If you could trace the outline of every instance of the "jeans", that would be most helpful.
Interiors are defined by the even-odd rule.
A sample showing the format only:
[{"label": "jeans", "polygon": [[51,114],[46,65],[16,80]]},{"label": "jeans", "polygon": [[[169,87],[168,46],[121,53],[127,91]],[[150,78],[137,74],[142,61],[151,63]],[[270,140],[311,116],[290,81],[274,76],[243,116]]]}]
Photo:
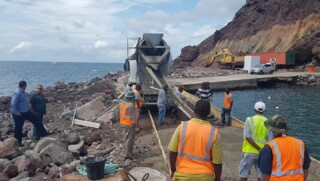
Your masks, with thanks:
[{"label": "jeans", "polygon": [[[231,126],[231,122],[230,109],[228,108],[224,108],[223,106],[221,116],[221,120],[223,124],[227,124],[228,126]],[[227,118],[227,123],[226,122],[226,116]]]},{"label": "jeans", "polygon": [[43,122],[40,122],[38,118],[34,116],[35,115],[31,112],[29,111],[25,113],[21,113],[21,115],[20,116],[13,114],[12,114],[15,124],[14,132],[14,136],[18,141],[20,144],[22,141],[22,136],[23,138],[22,131],[25,120],[27,120],[31,122],[35,127],[37,131],[40,136],[46,136],[47,134],[47,133],[42,123]]},{"label": "jeans", "polygon": [[158,121],[160,125],[163,125],[164,123],[164,119],[166,112],[166,106],[162,105],[158,105],[159,114],[158,115]]}]

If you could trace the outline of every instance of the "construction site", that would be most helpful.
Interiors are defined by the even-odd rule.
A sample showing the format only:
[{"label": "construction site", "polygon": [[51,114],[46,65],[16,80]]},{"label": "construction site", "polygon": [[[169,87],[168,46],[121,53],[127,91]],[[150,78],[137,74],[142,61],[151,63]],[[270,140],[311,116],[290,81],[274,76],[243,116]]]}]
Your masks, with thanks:
[{"label": "construction site", "polygon": [[[99,179],[108,181],[117,180],[127,181],[132,180],[146,180],[163,181],[170,180],[171,170],[169,164],[169,155],[168,144],[176,128],[183,121],[187,121],[194,117],[194,107],[199,98],[192,93],[199,88],[202,82],[209,82],[209,85],[217,90],[256,88],[262,85],[268,85],[273,82],[277,82],[307,86],[320,85],[320,74],[316,72],[277,71],[272,74],[254,75],[249,74],[248,71],[228,70],[229,75],[219,75],[201,74],[201,76],[173,76],[169,70],[171,59],[170,46],[163,40],[163,34],[150,34],[146,33],[140,38],[128,38],[128,54],[124,67],[127,72],[123,73],[109,74],[102,78],[95,78],[87,84],[82,83],[76,84],[66,84],[60,83],[46,89],[46,94],[50,102],[47,107],[49,111],[44,124],[54,133],[50,136],[42,138],[37,142],[33,142],[29,139],[31,132],[31,124],[26,124],[24,131],[23,147],[18,147],[11,135],[12,124],[6,124],[11,121],[9,114],[10,98],[3,98],[1,107],[2,115],[1,129],[2,135],[0,167],[2,171],[1,180],[20,180],[27,177],[33,180],[64,180],[69,181],[90,180],[89,175],[92,170],[88,169],[88,160],[101,158],[105,161],[102,166],[103,174]],[[220,133],[223,153],[222,171],[221,180],[230,181],[239,180],[239,173],[238,169],[242,153],[242,149],[244,121],[232,116],[232,126],[224,127],[221,123],[221,110],[215,107],[211,107],[211,112],[214,116],[213,126],[218,128]],[[124,142],[123,133],[123,127],[116,118],[119,114],[119,104],[124,100],[126,87],[129,82],[140,84],[142,88],[143,103],[142,110],[139,120],[140,131],[136,134],[132,158],[123,157]],[[164,84],[169,85],[167,94],[169,101],[164,125],[160,126],[158,122],[158,109],[156,104],[159,91]],[[320,176],[320,162],[312,157],[308,180],[317,181]],[[180,98],[175,93],[178,87],[184,88]],[[248,180],[256,180],[254,168]],[[194,70],[199,74],[204,71]],[[132,46],[129,41],[135,41]],[[93,165],[95,171],[98,165]],[[218,57],[219,52],[213,56]],[[210,63],[215,63],[213,58]],[[182,72],[187,73],[188,69]]]}]

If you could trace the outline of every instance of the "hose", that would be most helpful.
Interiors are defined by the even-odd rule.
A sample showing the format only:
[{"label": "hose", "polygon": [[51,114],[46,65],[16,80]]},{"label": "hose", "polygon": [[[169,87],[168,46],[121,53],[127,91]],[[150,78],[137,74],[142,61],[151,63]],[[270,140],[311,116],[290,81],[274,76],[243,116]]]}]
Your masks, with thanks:
[{"label": "hose", "polygon": [[[148,173],[144,174],[144,175],[141,180],[142,181],[146,181],[149,177],[149,173]],[[138,181],[137,180],[132,174],[128,173],[127,173],[134,181]]]}]

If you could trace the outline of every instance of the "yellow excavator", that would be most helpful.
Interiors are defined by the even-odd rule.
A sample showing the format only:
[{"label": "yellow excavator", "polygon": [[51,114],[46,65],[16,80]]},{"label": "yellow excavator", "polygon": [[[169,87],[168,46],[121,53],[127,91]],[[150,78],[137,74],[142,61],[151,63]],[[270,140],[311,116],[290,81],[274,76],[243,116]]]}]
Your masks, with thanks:
[{"label": "yellow excavator", "polygon": [[225,49],[215,52],[212,57],[211,60],[207,61],[205,67],[207,67],[211,66],[214,61],[219,57],[221,58],[219,63],[219,67],[222,68],[226,68],[235,69],[236,67],[240,67],[244,65],[244,56],[235,56],[228,50],[230,49],[225,48]]}]

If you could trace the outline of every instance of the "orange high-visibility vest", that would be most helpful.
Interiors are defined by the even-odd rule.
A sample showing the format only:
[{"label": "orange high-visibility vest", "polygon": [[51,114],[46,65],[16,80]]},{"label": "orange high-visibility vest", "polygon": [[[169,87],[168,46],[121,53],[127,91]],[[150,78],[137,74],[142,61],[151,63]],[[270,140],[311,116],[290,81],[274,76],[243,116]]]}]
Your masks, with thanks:
[{"label": "orange high-visibility vest", "polygon": [[137,100],[135,105],[137,106],[135,107],[141,108],[143,103],[143,99],[140,95],[140,92],[138,90],[134,89],[133,91],[135,94],[136,96],[138,94],[139,95],[138,98],[139,96],[138,100]]},{"label": "orange high-visibility vest", "polygon": [[223,106],[225,108],[230,108],[231,106],[231,101],[232,103],[231,99],[232,95],[231,93],[227,94],[225,93],[224,97],[224,101]]},{"label": "orange high-visibility vest", "polygon": [[[120,120],[121,124],[128,125],[126,126],[131,126],[134,124],[132,124],[128,110],[128,103],[121,103],[120,106]],[[136,114],[135,111],[134,109],[134,114]]]},{"label": "orange high-visibility vest", "polygon": [[272,172],[270,177],[270,181],[280,180],[289,181],[303,181],[304,179],[303,165],[304,161],[304,154],[305,148],[303,140],[298,139],[288,136],[284,136],[282,137],[278,137],[267,143],[271,147],[273,155],[272,166]]},{"label": "orange high-visibility vest", "polygon": [[214,175],[214,170],[211,155],[211,149],[216,140],[217,135],[219,130],[209,124],[202,124],[198,122],[192,121],[181,122],[181,127],[179,135],[178,151],[177,164],[177,169],[176,169],[179,173],[186,174],[207,174]]}]

